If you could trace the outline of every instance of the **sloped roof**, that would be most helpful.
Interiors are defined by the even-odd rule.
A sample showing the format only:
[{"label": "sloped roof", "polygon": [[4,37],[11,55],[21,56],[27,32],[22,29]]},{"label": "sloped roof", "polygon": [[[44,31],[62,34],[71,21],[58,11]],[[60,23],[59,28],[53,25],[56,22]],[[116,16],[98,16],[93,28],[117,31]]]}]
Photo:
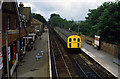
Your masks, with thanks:
[{"label": "sloped roof", "polygon": [[43,23],[38,20],[34,18],[32,18],[31,25],[31,26],[38,25],[42,25]]}]

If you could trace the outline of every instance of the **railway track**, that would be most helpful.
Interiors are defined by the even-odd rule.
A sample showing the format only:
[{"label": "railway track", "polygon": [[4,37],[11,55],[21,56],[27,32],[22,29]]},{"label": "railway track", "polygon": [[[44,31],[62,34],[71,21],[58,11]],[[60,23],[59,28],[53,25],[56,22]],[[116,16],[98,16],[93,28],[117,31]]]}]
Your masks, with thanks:
[{"label": "railway track", "polygon": [[66,53],[66,51],[64,51],[64,50],[61,46],[59,40],[56,36],[53,30],[51,28],[50,37],[51,41],[50,39],[51,47],[52,57],[54,64],[54,70],[55,74],[54,72],[54,77],[58,78],[63,77],[68,77],[72,79],[73,76],[75,76],[74,73],[73,69],[74,71],[72,64],[71,66],[72,63]]},{"label": "railway track", "polygon": [[[90,79],[96,79],[94,78],[101,79],[107,78],[114,79],[118,79],[115,77],[101,66],[91,58],[88,56],[83,52],[79,49],[80,50],[68,50],[66,47],[66,43],[62,40],[61,36],[60,38],[53,29],[50,29],[50,38],[52,56],[54,67],[53,68],[54,75],[52,76],[55,78],[64,77],[68,77],[72,79],[73,77],[77,77],[83,79],[83,78]],[[74,55],[73,53],[74,51]]]},{"label": "railway track", "polygon": [[105,78],[109,78],[114,79],[115,77],[113,75],[100,65],[91,58],[84,53],[82,54],[86,59],[86,61],[91,62],[93,63],[89,64],[88,64],[92,69],[100,75],[100,77]]}]

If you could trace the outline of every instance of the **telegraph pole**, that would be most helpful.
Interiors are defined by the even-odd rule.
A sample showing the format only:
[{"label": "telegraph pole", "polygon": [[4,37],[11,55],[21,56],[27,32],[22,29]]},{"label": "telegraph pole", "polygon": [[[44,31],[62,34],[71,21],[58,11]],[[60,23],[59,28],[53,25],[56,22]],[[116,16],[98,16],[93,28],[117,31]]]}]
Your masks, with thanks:
[{"label": "telegraph pole", "polygon": [[78,26],[78,36],[79,34],[79,24]]}]

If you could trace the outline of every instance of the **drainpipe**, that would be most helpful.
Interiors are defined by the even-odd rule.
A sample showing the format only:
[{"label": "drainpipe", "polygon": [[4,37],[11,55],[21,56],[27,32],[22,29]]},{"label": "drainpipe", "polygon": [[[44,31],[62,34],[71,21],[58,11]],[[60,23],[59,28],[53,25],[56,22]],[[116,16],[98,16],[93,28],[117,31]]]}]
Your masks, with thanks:
[{"label": "drainpipe", "polygon": [[17,0],[16,1],[15,0],[16,4],[18,14],[19,24],[20,22],[19,27],[19,45],[18,49],[19,47],[18,52],[20,52],[20,46],[21,48],[20,43],[20,32],[22,24],[21,17],[21,15],[18,9]]}]

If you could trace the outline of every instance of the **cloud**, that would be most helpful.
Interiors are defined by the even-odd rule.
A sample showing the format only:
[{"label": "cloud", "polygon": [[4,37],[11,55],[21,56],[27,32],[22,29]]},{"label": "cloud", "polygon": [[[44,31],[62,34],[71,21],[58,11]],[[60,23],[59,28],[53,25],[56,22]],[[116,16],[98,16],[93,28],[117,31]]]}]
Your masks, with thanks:
[{"label": "cloud", "polygon": [[117,1],[115,0],[23,0],[25,1],[21,0],[17,0],[20,2],[99,2],[112,1]]},{"label": "cloud", "polygon": [[[38,13],[42,15],[48,20],[50,16],[50,14],[55,13],[61,14],[59,15],[63,18],[66,18],[68,20],[72,20],[70,19],[77,20],[85,20],[85,15],[86,17],[89,9],[94,9],[101,5],[103,2],[108,1],[116,1],[114,0],[31,0],[27,1],[29,0],[24,0],[24,2],[23,2],[25,6],[30,7],[31,7],[33,13]],[[20,0],[18,1],[21,2]]]}]

